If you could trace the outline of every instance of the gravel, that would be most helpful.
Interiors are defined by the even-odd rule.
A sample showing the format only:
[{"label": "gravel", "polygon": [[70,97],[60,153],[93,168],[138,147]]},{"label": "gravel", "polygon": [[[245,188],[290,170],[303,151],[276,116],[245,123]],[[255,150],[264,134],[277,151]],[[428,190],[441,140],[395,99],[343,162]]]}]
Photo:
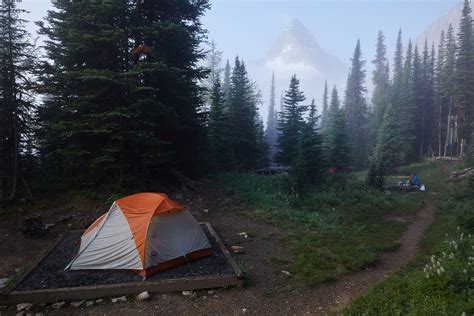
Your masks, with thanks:
[{"label": "gravel", "polygon": [[206,226],[202,226],[212,246],[213,256],[207,257],[193,261],[166,271],[155,274],[142,281],[142,277],[130,270],[73,270],[64,271],[64,269],[77,253],[80,245],[81,232],[68,232],[64,237],[45,258],[14,290],[21,291],[66,288],[88,286],[118,284],[132,282],[146,282],[158,280],[192,277],[213,276],[217,275],[232,274],[232,269],[217,243],[207,230]]}]

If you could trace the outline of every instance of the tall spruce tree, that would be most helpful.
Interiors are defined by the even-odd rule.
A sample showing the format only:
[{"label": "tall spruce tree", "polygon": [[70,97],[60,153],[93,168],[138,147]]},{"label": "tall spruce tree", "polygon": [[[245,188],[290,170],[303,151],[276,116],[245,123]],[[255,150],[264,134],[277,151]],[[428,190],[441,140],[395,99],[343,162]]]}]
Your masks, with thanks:
[{"label": "tall spruce tree", "polygon": [[447,136],[448,124],[448,118],[455,112],[454,106],[456,81],[455,79],[456,57],[457,45],[453,27],[454,26],[450,25],[447,32],[446,39],[446,60],[445,60],[443,73],[442,75],[444,79],[441,89],[443,95],[446,103],[445,107],[446,109],[446,113],[443,118],[445,122],[444,127],[444,135],[445,141],[443,144],[443,156],[447,156],[448,144],[449,140]]},{"label": "tall spruce tree", "polygon": [[393,69],[392,88],[392,93],[391,104],[396,108],[400,108],[400,99],[403,82],[403,64],[404,58],[403,53],[402,32],[400,28],[397,39],[395,52]]},{"label": "tall spruce tree", "polygon": [[444,123],[444,119],[446,115],[446,101],[444,93],[445,79],[446,81],[445,74],[446,50],[445,43],[445,34],[442,30],[440,37],[438,48],[438,52],[437,57],[435,71],[435,88],[434,86],[435,94],[436,118],[436,122],[434,128],[436,131],[436,146],[438,158],[442,156],[442,151],[444,135],[444,130],[445,128]]},{"label": "tall spruce tree", "polygon": [[365,83],[365,73],[364,66],[365,62],[362,58],[361,53],[360,42],[358,39],[352,60],[352,65],[349,74],[345,93],[344,108],[348,132],[353,155],[355,168],[360,169],[365,167],[367,159],[367,140],[368,132],[367,134],[368,114],[367,105],[365,97],[366,90]]},{"label": "tall spruce tree", "polygon": [[382,121],[385,111],[385,107],[390,103],[390,82],[387,56],[387,49],[385,43],[385,37],[381,31],[379,31],[376,47],[376,54],[375,58],[372,62],[374,66],[372,80],[374,87],[372,97],[372,101],[373,113],[371,131],[371,138],[374,139]]},{"label": "tall spruce tree", "polygon": [[400,163],[404,163],[416,159],[415,144],[416,137],[415,132],[415,119],[417,119],[414,114],[415,104],[414,79],[413,66],[413,50],[411,40],[409,40],[405,57],[403,69],[403,80],[400,93],[399,105],[396,110],[399,121],[400,130],[403,136],[401,139],[402,142],[401,147],[401,152],[402,154]]},{"label": "tall spruce tree", "polygon": [[[30,80],[33,70],[33,64],[32,46],[29,42],[29,35],[25,28],[25,21],[19,15],[25,11],[16,8],[15,0],[3,0],[0,4],[0,201],[4,199],[12,199],[17,197],[20,180],[26,186],[23,175],[25,171],[25,156],[28,152],[27,148],[31,146],[31,123],[32,101],[31,93],[32,87]],[[31,195],[26,187],[26,191]]]},{"label": "tall spruce tree", "polygon": [[382,188],[385,175],[392,170],[395,166],[399,165],[400,148],[401,138],[399,131],[397,120],[397,112],[390,104],[387,105],[383,120],[378,134],[371,161],[367,178],[368,184],[377,188]]},{"label": "tall spruce tree", "polygon": [[459,125],[458,137],[459,142],[457,150],[461,155],[464,148],[464,144],[469,141],[471,128],[473,111],[472,109],[474,100],[474,92],[472,88],[474,85],[474,44],[472,18],[471,11],[471,4],[469,0],[465,0],[463,7],[459,30],[457,37],[458,47],[456,55],[455,80],[455,92],[454,103]]},{"label": "tall spruce tree", "polygon": [[231,78],[231,69],[230,64],[228,59],[227,58],[226,63],[226,64],[224,68],[223,82],[222,87],[224,99],[224,105],[226,110],[227,110],[230,98]]},{"label": "tall spruce tree", "polygon": [[342,108],[340,108],[340,103],[336,87],[334,87],[332,91],[328,114],[328,127],[323,139],[323,150],[326,161],[329,167],[333,167],[336,168],[337,172],[343,172],[349,170],[351,166],[351,148],[349,144],[348,132],[344,113]]},{"label": "tall spruce tree", "polygon": [[313,99],[309,109],[309,113],[307,121],[302,130],[298,145],[295,159],[291,167],[291,174],[295,190],[300,196],[306,194],[311,186],[318,185],[321,181],[325,165],[323,161],[322,148],[322,142],[321,137],[318,131],[319,117],[317,113],[315,102]]},{"label": "tall spruce tree", "polygon": [[325,83],[323,95],[322,100],[322,106],[321,125],[321,133],[324,134],[326,130],[327,125],[327,121],[329,106],[329,101],[328,86],[327,81],[326,79]]},{"label": "tall spruce tree", "polygon": [[211,170],[216,171],[221,171],[230,170],[233,164],[232,160],[232,156],[229,150],[228,142],[229,140],[227,126],[228,128],[228,123],[226,114],[224,111],[224,97],[219,77],[216,77],[214,83],[212,91],[209,118],[208,134],[209,142],[209,153]]},{"label": "tall spruce tree", "polygon": [[129,178],[138,182],[175,168],[188,172],[194,172],[198,166],[199,157],[197,149],[204,136],[200,123],[198,109],[202,103],[197,81],[204,78],[205,70],[196,66],[197,62],[205,56],[198,46],[204,34],[199,19],[209,6],[207,1],[174,3],[168,1],[158,4],[150,1],[142,2],[112,1],[99,6],[88,1],[78,3],[60,1],[55,4],[57,10],[49,11],[46,23],[40,23],[41,32],[49,38],[45,48],[48,58],[42,69],[44,75],[40,91],[48,95],[39,113],[40,129],[38,135],[40,142],[40,153],[45,165],[59,175],[66,173],[88,182],[120,181]]},{"label": "tall spruce tree", "polygon": [[229,124],[230,147],[232,145],[233,159],[238,170],[250,170],[256,168],[261,160],[262,151],[260,150],[259,131],[261,127],[258,116],[257,107],[259,100],[259,94],[254,88],[248,77],[245,65],[243,61],[236,57],[231,79],[231,86],[228,112]]},{"label": "tall spruce tree", "polygon": [[297,150],[298,141],[304,124],[304,120],[303,118],[304,114],[307,110],[307,106],[299,104],[305,100],[305,97],[302,91],[300,91],[299,81],[294,74],[294,76],[292,76],[288,90],[285,92],[285,96],[283,100],[284,104],[278,123],[278,129],[280,133],[278,137],[278,151],[276,155],[276,159],[278,163],[286,165],[291,165]]},{"label": "tall spruce tree", "polygon": [[266,130],[265,134],[266,138],[266,142],[269,148],[269,155],[270,161],[273,161],[276,151],[278,131],[277,132],[278,122],[278,118],[276,106],[275,85],[275,77],[273,72],[272,74],[272,79],[271,83],[269,104],[268,111]]}]

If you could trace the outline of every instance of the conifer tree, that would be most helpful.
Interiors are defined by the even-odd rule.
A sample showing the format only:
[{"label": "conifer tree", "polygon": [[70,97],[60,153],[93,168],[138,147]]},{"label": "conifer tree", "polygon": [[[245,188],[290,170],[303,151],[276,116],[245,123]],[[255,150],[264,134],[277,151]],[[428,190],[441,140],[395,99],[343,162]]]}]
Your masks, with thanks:
[{"label": "conifer tree", "polygon": [[230,170],[232,167],[232,156],[229,151],[230,147],[228,145],[229,138],[228,135],[226,115],[224,111],[224,101],[223,92],[221,87],[220,78],[216,77],[212,91],[210,112],[209,117],[209,124],[208,131],[210,153],[209,153],[211,169],[215,171],[221,171]]},{"label": "conifer tree", "polygon": [[372,122],[372,128],[371,138],[374,138],[383,119],[385,108],[390,101],[390,90],[389,73],[387,65],[388,64],[387,55],[386,57],[387,51],[385,43],[385,37],[381,31],[379,31],[376,48],[376,54],[375,58],[372,62],[374,66],[373,76],[372,79],[374,87],[372,98],[373,115]]},{"label": "conifer tree", "polygon": [[293,162],[294,156],[297,150],[298,141],[304,124],[303,115],[307,110],[307,106],[299,104],[304,101],[305,97],[299,86],[299,81],[294,74],[294,76],[292,76],[288,90],[285,92],[285,96],[283,100],[284,104],[278,123],[278,129],[280,133],[278,137],[278,150],[276,157],[278,163],[286,165],[290,165]]},{"label": "conifer tree", "polygon": [[436,118],[436,124],[434,127],[437,133],[437,151],[438,157],[442,157],[442,150],[444,135],[444,131],[445,127],[444,123],[444,119],[446,115],[446,101],[444,93],[444,87],[446,83],[445,72],[446,53],[445,40],[445,34],[442,30],[440,37],[438,48],[438,53],[436,62],[435,73],[435,88],[434,86],[435,94]]},{"label": "conifer tree", "polygon": [[365,96],[366,89],[365,86],[365,72],[364,67],[365,61],[362,60],[361,55],[360,42],[358,39],[352,60],[352,64],[348,78],[344,102],[344,107],[349,138],[354,159],[354,166],[358,169],[364,168],[367,160],[367,124],[368,114]]},{"label": "conifer tree", "polygon": [[224,99],[224,105],[226,110],[227,110],[230,98],[231,78],[231,68],[229,62],[229,60],[226,60],[226,64],[224,68],[223,82],[222,87]]},{"label": "conifer tree", "polygon": [[399,131],[397,120],[397,113],[393,107],[389,104],[386,109],[384,116],[377,138],[376,143],[370,165],[367,180],[370,185],[377,188],[382,188],[385,175],[392,170],[395,166],[399,165],[400,153],[400,145],[402,140]]},{"label": "conifer tree", "polygon": [[259,139],[259,129],[262,129],[257,112],[260,101],[260,96],[258,92],[249,80],[245,65],[243,61],[236,57],[231,79],[231,88],[228,112],[229,124],[230,147],[232,145],[233,159],[238,170],[251,170],[257,167],[259,163],[262,159],[261,154],[268,154],[260,148],[262,145]]},{"label": "conifer tree", "polygon": [[446,156],[448,147],[447,128],[448,128],[447,121],[447,117],[451,116],[454,112],[455,89],[456,85],[455,74],[457,45],[453,27],[454,26],[450,25],[447,32],[446,39],[446,49],[445,47],[446,56],[443,73],[442,75],[444,79],[443,84],[441,88],[441,93],[442,93],[446,103],[445,107],[446,109],[446,113],[442,119],[445,121],[444,126],[444,135],[445,141],[443,144],[443,155]]},{"label": "conifer tree", "polygon": [[278,117],[276,107],[275,84],[275,77],[273,72],[272,74],[272,78],[270,92],[270,96],[267,121],[265,136],[267,145],[268,143],[270,160],[273,161],[276,151],[278,131],[277,132],[278,122]]},{"label": "conifer tree", "polygon": [[403,54],[402,33],[400,29],[398,34],[395,53],[393,69],[392,90],[392,105],[397,108],[400,107],[400,96],[402,88],[403,82],[403,59],[404,61]]},{"label": "conifer tree", "polygon": [[323,140],[323,149],[325,160],[329,166],[336,168],[337,172],[343,172],[348,170],[351,165],[351,149],[349,143],[348,135],[344,112],[340,107],[340,103],[336,87],[334,87],[332,91],[328,114],[328,128]]},{"label": "conifer tree", "polygon": [[403,136],[401,139],[402,143],[401,148],[402,157],[400,162],[405,163],[415,159],[415,151],[414,149],[416,137],[415,132],[415,120],[416,118],[414,114],[415,104],[414,79],[413,68],[413,51],[411,41],[411,39],[408,44],[407,51],[405,57],[403,69],[403,79],[400,96],[399,105],[397,109],[396,109],[399,120],[399,128]]},{"label": "conifer tree", "polygon": [[314,98],[310,106],[308,119],[304,126],[299,140],[296,154],[296,158],[293,162],[291,169],[291,174],[294,186],[297,192],[300,196],[306,194],[311,186],[319,184],[321,180],[324,166],[322,151],[321,144],[322,146],[321,138],[318,129],[318,117]]},{"label": "conifer tree", "polygon": [[[455,80],[455,87],[454,104],[458,118],[459,126],[459,137],[460,142],[469,142],[472,120],[474,96],[474,92],[472,88],[474,85],[474,51],[473,30],[471,10],[471,4],[469,0],[465,0],[464,3],[459,29],[457,37],[458,47],[456,55]],[[462,154],[461,150],[458,146],[458,152]]]},{"label": "conifer tree", "polygon": [[323,95],[322,100],[322,105],[321,126],[321,133],[324,134],[326,130],[327,124],[327,120],[329,105],[329,98],[327,81],[326,79],[325,83]]},{"label": "conifer tree", "polygon": [[31,140],[32,85],[29,78],[33,71],[33,49],[29,41],[29,35],[25,28],[25,21],[19,15],[25,11],[16,8],[15,0],[3,0],[0,4],[0,201],[4,199],[13,199],[17,196],[20,180],[26,186],[23,175],[25,171],[25,156]]}]

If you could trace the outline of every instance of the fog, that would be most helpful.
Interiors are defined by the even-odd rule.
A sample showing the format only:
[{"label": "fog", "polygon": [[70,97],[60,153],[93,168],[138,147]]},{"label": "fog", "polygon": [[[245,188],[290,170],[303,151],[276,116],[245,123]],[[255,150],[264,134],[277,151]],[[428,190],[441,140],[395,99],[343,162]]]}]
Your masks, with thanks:
[{"label": "fog", "polygon": [[[329,1],[293,1],[275,0],[271,1],[231,0],[213,0],[211,9],[205,15],[202,22],[208,31],[208,38],[216,42],[218,50],[223,51],[223,60],[229,59],[232,65],[233,59],[238,55],[246,62],[250,75],[258,84],[261,90],[264,104],[261,108],[261,115],[265,117],[271,74],[275,71],[277,96],[285,90],[291,75],[295,73],[301,80],[302,87],[308,100],[315,97],[316,103],[320,103],[324,81],[327,79],[330,86],[337,85],[342,95],[350,61],[357,39],[361,41],[363,57],[366,61],[367,81],[369,91],[371,84],[370,74],[372,61],[375,51],[375,40],[379,30],[384,31],[389,56],[392,56],[398,29],[402,29],[405,45],[410,37],[416,42],[423,43],[421,38],[432,24],[447,17],[460,2],[454,0],[432,1],[410,1],[406,0],[378,1],[333,0]],[[41,20],[52,7],[50,0],[24,0],[18,5],[30,12],[25,18],[30,21]],[[36,30],[35,25],[30,22],[27,27],[34,36]],[[436,41],[437,34],[431,34],[430,42]],[[435,27],[432,33],[438,32]]]}]

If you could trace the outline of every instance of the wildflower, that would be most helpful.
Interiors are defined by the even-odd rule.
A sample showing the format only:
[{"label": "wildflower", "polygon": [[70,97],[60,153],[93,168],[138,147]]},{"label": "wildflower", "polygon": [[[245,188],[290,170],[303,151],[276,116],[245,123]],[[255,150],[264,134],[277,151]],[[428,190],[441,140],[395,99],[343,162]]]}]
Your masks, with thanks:
[{"label": "wildflower", "polygon": [[439,269],[436,270],[436,271],[439,276],[441,274],[441,270]]},{"label": "wildflower", "polygon": [[445,271],[443,267],[441,265],[440,270],[443,274]]},{"label": "wildflower", "polygon": [[465,269],[462,271],[466,274],[467,274],[467,270]]}]

